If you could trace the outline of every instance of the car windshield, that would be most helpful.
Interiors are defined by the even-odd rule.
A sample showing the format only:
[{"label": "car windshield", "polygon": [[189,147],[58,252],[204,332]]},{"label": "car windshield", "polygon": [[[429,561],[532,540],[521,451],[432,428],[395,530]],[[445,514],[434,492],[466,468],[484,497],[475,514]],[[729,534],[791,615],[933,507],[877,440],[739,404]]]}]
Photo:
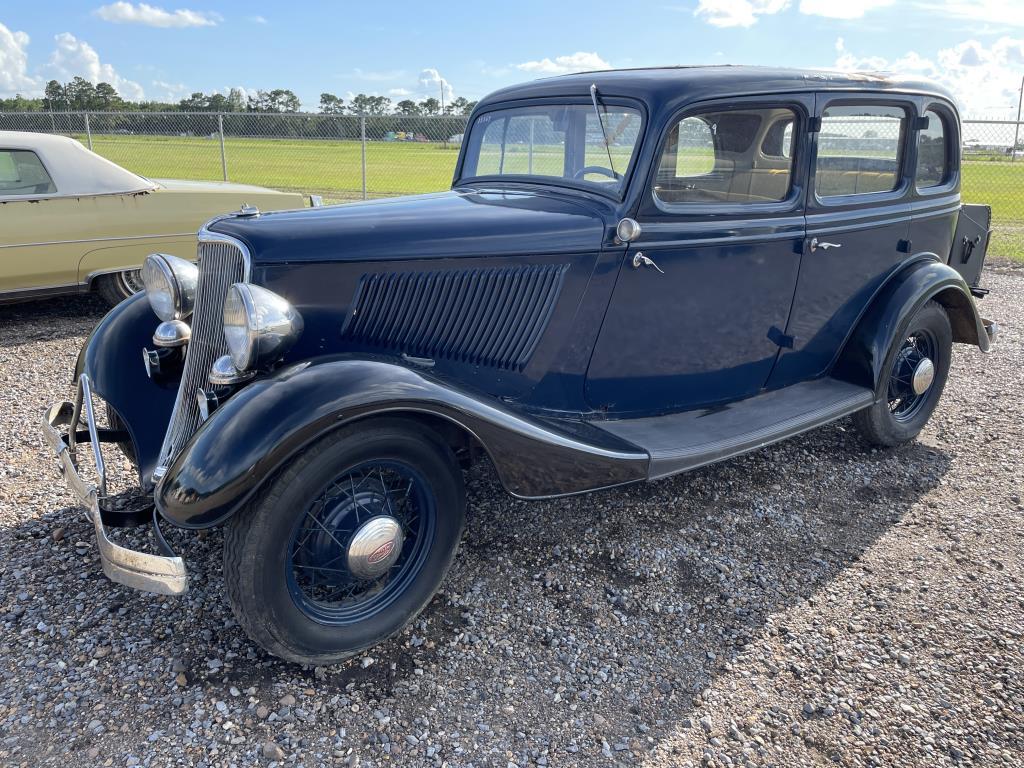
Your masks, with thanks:
[{"label": "car windshield", "polygon": [[605,105],[599,102],[600,120],[592,104],[565,104],[498,109],[481,114],[474,122],[468,136],[467,152],[460,181],[499,176],[556,179],[609,191],[615,194],[620,193],[640,134],[642,120],[638,109],[614,105]]}]

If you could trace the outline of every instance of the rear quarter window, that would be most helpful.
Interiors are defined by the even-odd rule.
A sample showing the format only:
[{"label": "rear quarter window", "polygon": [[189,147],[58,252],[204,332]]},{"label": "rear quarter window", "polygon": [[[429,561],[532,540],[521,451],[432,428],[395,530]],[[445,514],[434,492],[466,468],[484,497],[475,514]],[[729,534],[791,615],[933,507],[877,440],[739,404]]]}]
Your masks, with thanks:
[{"label": "rear quarter window", "polygon": [[945,118],[934,110],[927,110],[924,115],[928,121],[928,126],[920,131],[918,139],[918,154],[916,184],[919,189],[943,185],[950,180],[951,171],[950,160],[952,153],[949,146],[950,132]]}]

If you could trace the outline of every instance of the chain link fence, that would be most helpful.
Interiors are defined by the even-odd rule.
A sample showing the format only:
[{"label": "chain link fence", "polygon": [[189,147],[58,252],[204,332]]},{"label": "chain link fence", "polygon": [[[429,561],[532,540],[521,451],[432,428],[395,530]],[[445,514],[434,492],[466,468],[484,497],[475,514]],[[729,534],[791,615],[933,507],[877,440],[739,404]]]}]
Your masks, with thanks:
[{"label": "chain link fence", "polygon": [[[99,154],[146,177],[233,181],[321,195],[327,203],[436,191],[449,188],[467,119],[459,116],[277,114],[185,112],[26,112],[0,114],[0,130],[41,131],[74,136]],[[962,195],[965,202],[984,202],[993,206],[994,233],[989,253],[1024,261],[1024,122],[968,119],[963,121]]]}]

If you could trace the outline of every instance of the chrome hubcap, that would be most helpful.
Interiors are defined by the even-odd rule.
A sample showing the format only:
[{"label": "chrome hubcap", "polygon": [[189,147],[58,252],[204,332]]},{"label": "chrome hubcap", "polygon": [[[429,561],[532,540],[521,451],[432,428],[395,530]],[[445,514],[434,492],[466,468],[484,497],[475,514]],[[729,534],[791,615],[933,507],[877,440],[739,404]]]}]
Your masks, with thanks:
[{"label": "chrome hubcap", "polygon": [[913,391],[916,395],[924,394],[929,388],[934,380],[935,374],[935,370],[934,365],[930,359],[926,357],[918,362],[914,369],[911,382]]},{"label": "chrome hubcap", "polygon": [[347,565],[351,573],[358,578],[370,580],[378,578],[389,570],[400,557],[404,536],[400,521],[389,515],[381,515],[372,518],[361,525],[353,534],[347,549]]}]

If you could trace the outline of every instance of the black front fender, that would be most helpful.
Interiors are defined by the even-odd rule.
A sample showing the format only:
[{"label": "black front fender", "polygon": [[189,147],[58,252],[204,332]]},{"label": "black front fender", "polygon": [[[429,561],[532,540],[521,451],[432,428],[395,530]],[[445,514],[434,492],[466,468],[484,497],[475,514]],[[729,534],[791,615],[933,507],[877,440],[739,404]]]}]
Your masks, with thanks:
[{"label": "black front fender", "polygon": [[143,356],[144,347],[152,347],[152,336],[158,322],[143,291],[117,305],[106,314],[92,332],[81,351],[76,364],[75,381],[82,372],[89,376],[93,392],[107,403],[118,415],[131,436],[140,474],[140,485],[147,487],[156,464],[178,390],[178,380],[155,381],[147,376]]},{"label": "black front fender", "polygon": [[180,527],[203,528],[222,522],[242,506],[286,461],[321,436],[338,427],[374,415],[411,413],[443,418],[469,433],[487,450],[507,491],[522,498],[545,498],[618,485],[646,478],[649,455],[585,423],[536,418],[516,411],[496,399],[458,389],[425,374],[388,362],[332,357],[297,363],[245,387],[215,411],[172,463],[156,488],[156,507],[167,520]]},{"label": "black front fender", "polygon": [[911,263],[890,278],[876,296],[847,341],[833,371],[833,376],[871,389],[877,393],[887,378],[889,363],[888,356],[893,347],[893,341],[906,332],[912,317],[929,300],[936,300],[945,307],[951,323],[954,341],[976,345],[986,353],[990,347],[990,339],[967,285],[957,270],[930,258],[926,258]]}]

